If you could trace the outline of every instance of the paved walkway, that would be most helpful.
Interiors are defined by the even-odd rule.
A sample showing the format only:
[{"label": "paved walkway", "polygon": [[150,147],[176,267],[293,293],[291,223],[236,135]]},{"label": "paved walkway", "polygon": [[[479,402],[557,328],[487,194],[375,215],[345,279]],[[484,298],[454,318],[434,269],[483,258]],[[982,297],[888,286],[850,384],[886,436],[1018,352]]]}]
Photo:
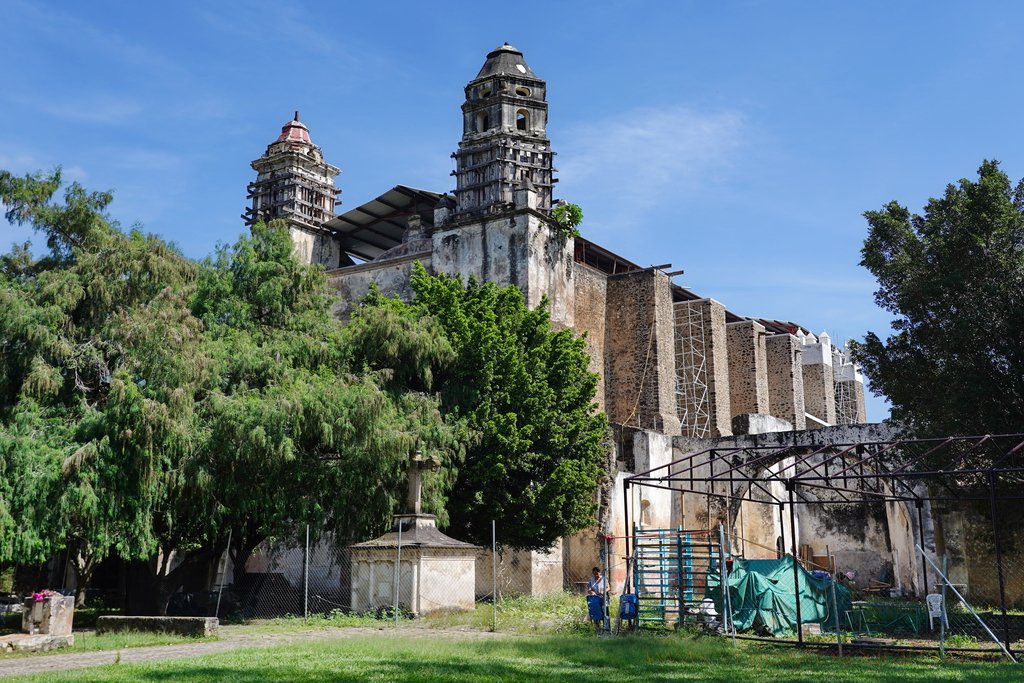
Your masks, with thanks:
[{"label": "paved walkway", "polygon": [[491,638],[503,635],[485,632],[411,628],[396,629],[352,628],[325,629],[277,634],[249,634],[228,631],[215,641],[156,646],[150,646],[98,651],[82,652],[52,653],[6,659],[0,657],[0,678],[48,673],[87,668],[111,664],[118,662],[125,664],[179,659],[223,652],[240,648],[268,647],[300,641],[340,639],[371,635],[378,637],[435,637],[451,639]]}]

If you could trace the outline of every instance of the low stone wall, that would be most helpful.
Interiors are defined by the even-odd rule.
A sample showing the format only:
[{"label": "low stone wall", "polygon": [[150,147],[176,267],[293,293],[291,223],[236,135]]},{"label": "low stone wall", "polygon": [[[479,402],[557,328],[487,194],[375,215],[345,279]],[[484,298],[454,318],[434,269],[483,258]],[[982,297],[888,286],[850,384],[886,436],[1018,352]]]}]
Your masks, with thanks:
[{"label": "low stone wall", "polygon": [[96,628],[97,634],[114,633],[129,631],[144,632],[162,632],[190,636],[200,636],[205,637],[215,635],[219,626],[219,620],[215,617],[167,617],[145,616],[101,616],[97,619]]}]

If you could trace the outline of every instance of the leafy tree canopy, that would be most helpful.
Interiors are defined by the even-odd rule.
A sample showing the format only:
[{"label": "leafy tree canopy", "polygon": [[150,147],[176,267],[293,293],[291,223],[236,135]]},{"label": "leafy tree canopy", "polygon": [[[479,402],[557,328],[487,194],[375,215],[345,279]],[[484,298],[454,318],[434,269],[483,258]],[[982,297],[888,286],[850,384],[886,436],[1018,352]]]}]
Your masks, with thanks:
[{"label": "leafy tree canopy", "polygon": [[877,304],[896,315],[891,336],[883,340],[873,331],[854,349],[872,382],[873,391],[890,399],[894,419],[921,435],[1016,433],[1024,427],[1024,193],[1024,180],[1014,187],[996,161],[984,161],[975,180],[963,179],[947,186],[943,197],[930,199],[921,216],[893,201],[877,211],[865,212],[870,227],[860,262],[878,278]]},{"label": "leafy tree canopy", "polygon": [[[486,545],[490,540],[490,520],[496,519],[499,543],[513,548],[546,549],[559,538],[595,524],[596,490],[603,474],[607,422],[593,402],[598,377],[589,371],[583,339],[568,330],[553,331],[546,303],[530,311],[519,289],[431,275],[417,264],[412,279],[416,302],[407,304],[372,293],[354,315],[349,331],[356,356],[369,366],[396,368],[395,380],[423,389],[436,388],[442,399],[442,408],[449,422],[463,425],[470,444],[448,501],[452,535]],[[390,332],[410,325],[418,319],[430,333],[418,337]],[[379,340],[390,338],[404,340],[388,347]]]},{"label": "leafy tree canopy", "polygon": [[[30,224],[45,235],[49,251],[38,259],[25,244],[0,257],[0,494],[0,563],[38,561],[62,548],[70,549],[83,587],[96,563],[112,550],[124,558],[168,557],[172,549],[189,564],[217,556],[230,529],[242,556],[262,540],[306,523],[331,531],[340,543],[383,531],[403,494],[407,459],[415,447],[454,462],[460,457],[458,434],[443,421],[435,396],[387,383],[396,374],[384,364],[353,369],[340,323],[332,317],[323,270],[298,263],[286,226],[260,224],[236,243],[197,265],[157,238],[135,230],[125,234],[103,214],[111,195],[88,192],[73,182],[56,201],[62,182],[58,173],[20,177],[0,171],[0,197],[10,220]],[[426,506],[442,515],[451,469],[425,479]],[[176,574],[155,565],[161,601],[181,582]],[[423,337],[415,321],[406,321],[412,338]]]}]

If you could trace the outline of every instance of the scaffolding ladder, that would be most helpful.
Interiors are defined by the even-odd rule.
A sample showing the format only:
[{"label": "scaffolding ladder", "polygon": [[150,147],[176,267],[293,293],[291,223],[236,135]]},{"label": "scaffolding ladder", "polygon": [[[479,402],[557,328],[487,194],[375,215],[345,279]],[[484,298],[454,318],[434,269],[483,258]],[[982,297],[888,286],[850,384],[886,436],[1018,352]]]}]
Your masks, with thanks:
[{"label": "scaffolding ladder", "polygon": [[692,623],[703,623],[708,619],[704,603],[706,595],[708,573],[720,571],[720,543],[710,531],[686,531],[681,528],[667,529],[645,529],[633,526],[633,587],[637,597],[637,622],[641,624],[681,627]]}]

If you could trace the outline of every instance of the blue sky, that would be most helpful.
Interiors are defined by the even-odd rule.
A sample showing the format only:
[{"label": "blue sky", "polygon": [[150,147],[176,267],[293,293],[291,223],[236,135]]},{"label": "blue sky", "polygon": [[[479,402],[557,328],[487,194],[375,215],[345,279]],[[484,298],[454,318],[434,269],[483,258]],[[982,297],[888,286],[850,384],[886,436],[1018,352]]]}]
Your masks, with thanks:
[{"label": "blue sky", "polygon": [[[550,133],[559,171],[558,195],[585,208],[584,235],[641,264],[671,263],[687,272],[675,280],[746,315],[793,320],[840,340],[887,329],[889,316],[872,303],[873,279],[857,265],[866,227],[861,214],[894,198],[916,210],[947,183],[974,174],[983,158],[998,158],[1012,178],[1024,177],[1023,92],[1019,67],[1024,3],[869,2],[847,3],[725,2],[358,3],[266,2],[89,3],[0,1],[0,55],[6,68],[0,90],[0,168],[23,173],[63,165],[66,177],[116,194],[111,214],[126,226],[138,222],[197,258],[240,235],[250,161],[261,154],[296,108],[331,162],[341,167],[344,207],[353,207],[400,183],[441,191],[453,189],[451,156],[461,133],[462,86],[476,74],[487,52],[506,40],[521,49],[534,71],[549,82]],[[0,223],[0,241],[9,244],[30,237],[26,230]],[[884,401],[869,398],[869,419],[886,417]]]}]

